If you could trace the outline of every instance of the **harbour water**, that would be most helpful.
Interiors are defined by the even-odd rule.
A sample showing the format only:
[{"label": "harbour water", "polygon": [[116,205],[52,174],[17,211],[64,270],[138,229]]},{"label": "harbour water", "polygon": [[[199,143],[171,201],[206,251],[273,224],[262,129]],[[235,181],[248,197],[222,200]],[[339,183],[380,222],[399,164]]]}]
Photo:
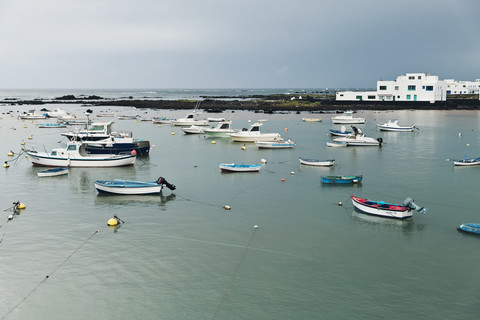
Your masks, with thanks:
[{"label": "harbour water", "polygon": [[[331,115],[227,113],[222,116],[233,119],[233,128],[242,128],[261,118],[267,120],[261,129],[280,133],[298,143],[292,150],[259,150],[252,144],[235,143],[227,139],[216,139],[215,144],[201,135],[186,135],[177,127],[130,120],[115,120],[115,129],[133,132],[135,137],[149,140],[152,146],[149,157],[137,159],[135,166],[119,168],[71,168],[67,176],[39,179],[35,173],[43,168],[34,167],[20,154],[22,140],[30,148],[49,150],[62,144],[60,129],[40,129],[33,122],[16,119],[17,112],[27,111],[30,106],[2,106],[2,111],[13,110],[13,117],[2,113],[0,155],[11,164],[9,168],[0,170],[0,202],[5,210],[18,200],[27,207],[7,223],[8,210],[0,215],[0,319],[441,319],[477,319],[480,309],[479,237],[460,233],[455,229],[463,222],[480,222],[478,188],[480,168],[454,168],[451,159],[480,156],[480,111],[426,111],[358,112],[368,120],[361,128],[367,136],[383,138],[383,147],[327,148]],[[429,209],[428,213],[403,221],[368,216],[355,211],[349,199],[351,194],[375,200],[398,203],[408,196]],[[177,186],[175,191],[165,190],[161,196],[103,196],[94,191],[93,180],[100,179],[156,180],[160,175]],[[268,160],[259,173],[222,174],[217,166],[219,162],[260,163],[261,159]],[[362,184],[343,186],[321,185],[320,175],[342,175],[363,174]],[[186,112],[142,110],[118,107],[107,109],[123,115],[181,117]],[[375,125],[396,118],[403,124],[415,124],[420,129],[411,133],[379,132]],[[337,160],[333,168],[300,166],[298,157]],[[120,228],[111,230],[105,223],[115,214],[126,222]],[[77,105],[62,105],[64,109],[80,115],[86,108]],[[303,123],[301,117],[324,117],[320,123]],[[15,151],[15,157],[6,156],[9,151]]]}]

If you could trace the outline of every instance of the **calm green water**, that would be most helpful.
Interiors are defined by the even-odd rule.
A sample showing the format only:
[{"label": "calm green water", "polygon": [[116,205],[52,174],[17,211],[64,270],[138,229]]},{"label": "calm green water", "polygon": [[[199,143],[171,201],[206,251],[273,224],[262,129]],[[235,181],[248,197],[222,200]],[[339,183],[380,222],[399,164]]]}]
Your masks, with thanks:
[{"label": "calm green water", "polygon": [[[368,136],[384,138],[384,147],[326,148],[331,115],[268,115],[240,112],[223,114],[233,119],[234,128],[248,127],[247,120],[268,119],[262,129],[281,133],[297,142],[294,150],[258,150],[252,143],[242,152],[241,144],[218,138],[215,144],[201,136],[184,135],[179,128],[143,122],[116,120],[115,129],[132,131],[135,137],[147,139],[154,145],[149,158],[139,158],[134,168],[71,168],[68,176],[38,179],[37,169],[22,156],[7,169],[0,170],[0,203],[3,210],[19,199],[28,207],[7,224],[8,211],[2,211],[0,234],[0,319],[123,319],[477,319],[480,311],[480,272],[479,237],[458,233],[456,227],[464,222],[480,222],[478,189],[480,168],[454,168],[449,159],[479,156],[480,112],[401,111],[396,112],[362,112],[368,122],[361,128]],[[38,149],[58,147],[60,129],[39,129],[33,124],[3,114],[0,123],[1,144],[0,152],[5,162],[9,150],[19,153],[21,140]],[[391,202],[401,202],[407,196],[413,197],[419,205],[430,208],[427,215],[414,214],[411,220],[397,221],[364,215],[354,211],[349,199],[350,194]],[[94,189],[93,180],[121,178],[136,180],[154,180],[161,175],[176,186],[176,191],[165,190],[162,196],[100,196]],[[259,174],[222,174],[217,165],[222,162],[259,163],[262,158],[268,160]],[[362,185],[346,186],[320,185],[320,176],[328,174],[364,174]],[[397,117],[401,124],[415,124],[421,129],[412,133],[381,133],[374,125]],[[337,160],[334,168],[300,167],[297,156]],[[127,222],[116,230],[109,229],[105,223],[115,214]],[[184,112],[148,111],[146,115],[182,117]],[[301,123],[301,117],[324,117],[322,123]],[[145,113],[131,108],[118,108],[120,114]],[[79,106],[63,106],[67,111],[83,111]],[[233,208],[229,212],[221,208],[227,204]]]}]

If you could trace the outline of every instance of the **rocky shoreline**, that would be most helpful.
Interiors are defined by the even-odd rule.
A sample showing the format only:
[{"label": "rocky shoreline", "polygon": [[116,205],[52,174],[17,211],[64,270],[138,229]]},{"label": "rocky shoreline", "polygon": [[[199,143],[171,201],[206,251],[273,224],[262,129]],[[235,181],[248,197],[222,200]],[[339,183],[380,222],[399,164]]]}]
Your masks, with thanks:
[{"label": "rocky shoreline", "polygon": [[[204,97],[199,108],[207,112],[221,112],[227,110],[242,110],[267,113],[282,112],[315,112],[320,113],[347,110],[419,110],[480,110],[480,101],[477,95],[467,98],[448,99],[445,101],[433,103],[416,101],[407,102],[403,101],[390,102],[374,101],[336,101],[333,96],[305,96],[301,98],[288,95],[273,95],[275,96],[219,97]],[[96,96],[88,96],[76,97],[72,95],[68,95],[50,100],[37,99],[33,100],[18,100],[13,98],[0,101],[4,105],[31,105],[54,104],[81,104],[88,107],[117,106],[134,107],[140,109],[170,109],[175,110],[194,109],[197,102],[196,100],[160,100],[106,99]]]}]

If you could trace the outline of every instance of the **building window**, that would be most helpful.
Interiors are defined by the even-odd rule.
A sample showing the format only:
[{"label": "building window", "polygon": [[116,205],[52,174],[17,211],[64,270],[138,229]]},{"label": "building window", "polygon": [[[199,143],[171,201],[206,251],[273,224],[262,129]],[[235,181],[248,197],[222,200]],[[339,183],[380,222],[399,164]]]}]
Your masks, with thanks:
[{"label": "building window", "polygon": [[419,81],[421,78],[421,76],[418,76]]},{"label": "building window", "polygon": [[340,94],[341,97],[345,96],[343,95],[345,94]]},{"label": "building window", "polygon": [[400,96],[397,96],[398,99],[400,99]]},{"label": "building window", "polygon": [[414,80],[416,78],[413,76],[409,76],[409,80]]},{"label": "building window", "polygon": [[433,86],[426,86],[426,91],[433,91]]},{"label": "building window", "polygon": [[374,95],[370,95],[369,94],[368,99],[375,99],[375,96]]},{"label": "building window", "polygon": [[387,86],[381,86],[380,85],[379,90],[387,90]]},{"label": "building window", "polygon": [[411,99],[411,95],[407,95],[406,97],[408,101],[409,100]]},{"label": "building window", "polygon": [[408,91],[415,91],[416,90],[416,86],[414,85],[408,85]]},{"label": "building window", "polygon": [[399,90],[399,86],[395,86],[395,90],[399,91],[397,90]]},{"label": "building window", "polygon": [[356,96],[357,101],[358,100],[362,100],[362,96]]}]

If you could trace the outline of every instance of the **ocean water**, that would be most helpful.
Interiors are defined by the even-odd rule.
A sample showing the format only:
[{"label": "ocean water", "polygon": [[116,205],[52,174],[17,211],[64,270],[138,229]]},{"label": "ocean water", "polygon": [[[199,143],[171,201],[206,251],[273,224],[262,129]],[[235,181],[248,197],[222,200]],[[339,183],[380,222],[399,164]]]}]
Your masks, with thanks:
[{"label": "ocean water", "polygon": [[[358,112],[368,120],[361,128],[369,137],[383,137],[383,147],[327,148],[328,129],[333,128],[329,115],[324,115],[321,123],[303,123],[300,118],[320,116],[306,114],[258,114],[246,112],[225,113],[221,115],[233,121],[233,127],[241,128],[260,118],[265,119],[263,130],[280,133],[298,143],[293,150],[259,150],[252,144],[235,143],[227,139],[216,139],[216,144],[200,135],[185,135],[178,127],[115,119],[115,129],[133,132],[135,137],[149,140],[152,145],[150,156],[137,159],[135,166],[119,168],[71,168],[67,177],[38,178],[35,173],[42,169],[31,165],[21,154],[21,141],[29,148],[50,150],[63,144],[59,129],[40,129],[33,122],[17,120],[17,113],[28,110],[30,106],[5,106],[1,110],[12,110],[14,115],[0,114],[1,154],[11,165],[0,170],[0,240],[0,319],[411,319],[477,319],[480,311],[479,237],[460,233],[456,229],[462,222],[480,222],[478,188],[479,168],[454,168],[451,159],[479,156],[480,113],[475,111],[426,111]],[[399,203],[408,196],[429,209],[427,214],[415,214],[411,219],[399,221],[365,215],[355,211],[349,200],[351,194],[376,200]],[[164,190],[161,196],[103,196],[94,191],[94,179],[156,180],[160,175],[177,186],[176,191]],[[217,164],[223,162],[260,163],[261,159],[268,160],[259,173],[221,173]],[[349,186],[321,185],[320,175],[364,174],[362,184]],[[416,124],[419,129],[411,133],[379,132],[375,125],[397,117],[401,124]],[[182,117],[186,112],[142,110],[118,107],[108,109],[119,114]],[[321,159],[336,159],[336,165],[330,169],[300,166],[298,156]],[[26,209],[7,223],[8,209],[17,199],[27,205]],[[126,222],[119,229],[111,229],[105,224],[115,214]],[[85,107],[64,105],[64,109],[80,115]],[[6,156],[10,150],[16,152],[14,157]]]}]

